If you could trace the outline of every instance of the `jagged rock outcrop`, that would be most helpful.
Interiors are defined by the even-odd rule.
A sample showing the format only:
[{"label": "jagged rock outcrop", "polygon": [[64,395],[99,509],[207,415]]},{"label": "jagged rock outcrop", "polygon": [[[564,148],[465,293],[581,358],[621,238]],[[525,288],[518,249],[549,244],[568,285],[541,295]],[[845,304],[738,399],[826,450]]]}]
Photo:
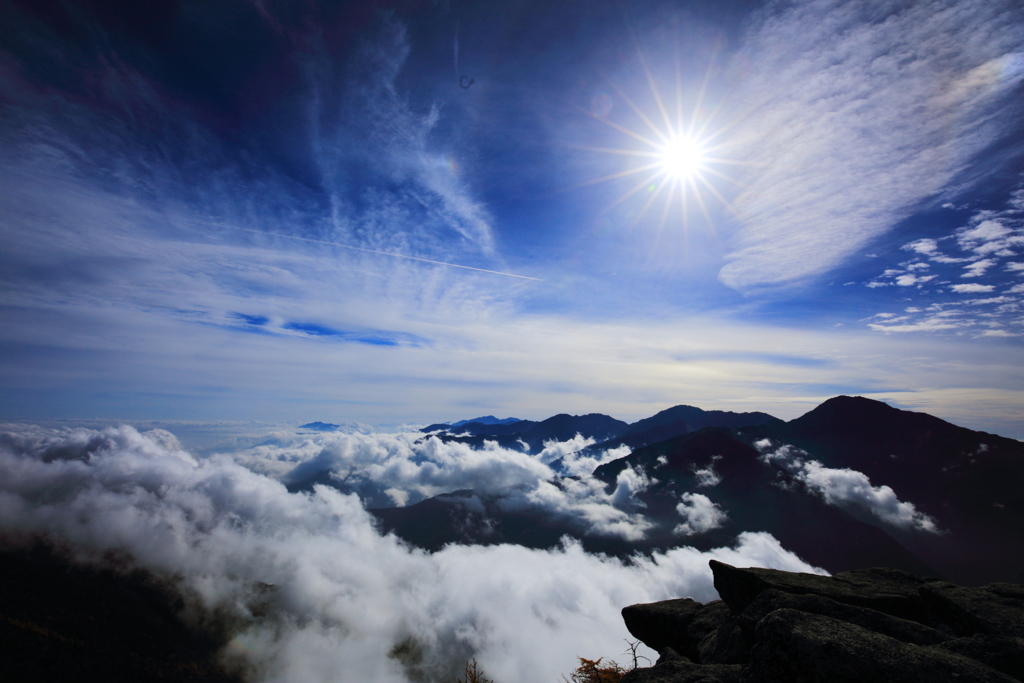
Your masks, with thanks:
[{"label": "jagged rock outcrop", "polygon": [[758,568],[738,568],[712,560],[710,564],[720,599],[703,605],[687,598],[629,606],[621,611],[629,632],[661,654],[655,666],[629,671],[621,683],[826,683],[877,681],[904,683],[959,681],[1000,682],[1024,681],[1024,585],[996,584],[980,588],[966,588],[935,579],[921,578],[899,570],[880,568],[844,572],[831,577]]}]

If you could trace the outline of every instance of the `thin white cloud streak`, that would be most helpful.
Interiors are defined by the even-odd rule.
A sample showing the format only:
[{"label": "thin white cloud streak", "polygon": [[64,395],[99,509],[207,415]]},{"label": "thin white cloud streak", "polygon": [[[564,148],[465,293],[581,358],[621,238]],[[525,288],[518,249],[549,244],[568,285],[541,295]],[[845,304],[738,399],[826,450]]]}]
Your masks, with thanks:
[{"label": "thin white cloud streak", "polygon": [[241,231],[273,237],[298,240],[307,242],[332,246],[355,251],[415,261],[435,265],[464,269],[479,272],[536,281],[541,279],[516,274],[479,268],[440,261],[358,247],[327,241],[288,235],[277,234],[239,228],[233,228]]},{"label": "thin white cloud streak", "polygon": [[[495,681],[552,680],[576,667],[575,656],[606,656],[620,651],[626,634],[619,611],[624,605],[686,595],[705,602],[715,596],[708,558],[742,566],[770,566],[791,571],[817,571],[782,549],[768,534],[743,534],[736,547],[701,552],[686,547],[627,563],[584,553],[577,544],[546,552],[514,546],[452,546],[433,554],[412,550],[393,537],[379,535],[357,498],[320,486],[311,494],[289,494],[280,483],[244,468],[223,455],[201,460],[175,448],[168,434],[144,434],[122,427],[103,430],[8,436],[0,446],[0,523],[7,537],[45,533],[68,544],[80,561],[98,562],[106,550],[125,551],[139,565],[177,582],[195,615],[218,610],[236,626],[223,657],[253,666],[256,681],[324,681],[357,680],[403,683],[418,673],[428,682],[450,680],[468,657],[476,657]],[[414,673],[388,654],[401,643],[419,650],[423,656]],[[273,584],[273,590],[259,590],[259,584]]]},{"label": "thin white cloud streak", "polygon": [[916,203],[942,190],[975,154],[999,137],[1008,120],[1015,120],[1017,105],[1004,99],[1024,77],[1024,39],[1018,29],[1024,19],[1019,3],[981,0],[969,2],[853,3],[830,0],[813,0],[772,6],[745,36],[734,67],[742,79],[731,107],[746,115],[741,125],[728,133],[742,156],[756,165],[743,179],[749,184],[735,200],[740,224],[719,277],[724,284],[739,289],[802,282],[841,263],[846,256],[889,229]]},{"label": "thin white cloud streak", "polygon": [[[441,246],[438,234],[430,232],[438,216],[444,228],[452,230],[463,241],[486,255],[495,255],[490,213],[481,203],[473,199],[451,162],[448,151],[432,149],[430,136],[441,115],[436,103],[427,113],[415,112],[395,84],[409,56],[410,46],[405,27],[393,18],[381,18],[374,32],[365,39],[357,56],[340,77],[345,87],[342,102],[331,101],[324,93],[333,91],[333,67],[324,50],[308,58],[310,140],[332,201],[331,224],[336,233],[369,240],[368,248],[389,252],[402,251],[409,241],[433,252]],[[413,180],[414,186],[398,191],[368,191],[363,194],[372,207],[362,215],[355,215],[348,198],[355,182],[346,166],[354,160],[369,165],[393,183]],[[409,210],[418,211],[425,207],[423,215],[409,216]],[[341,119],[334,120],[336,106],[342,110]]]},{"label": "thin white cloud streak", "polygon": [[762,453],[761,460],[767,464],[776,464],[784,469],[797,480],[822,497],[826,503],[840,507],[858,507],[869,512],[881,521],[899,528],[938,533],[938,528],[934,519],[919,510],[910,502],[899,500],[893,490],[888,485],[872,486],[868,477],[864,473],[847,468],[838,469],[825,467],[820,461],[810,459],[807,453],[787,444],[774,449],[770,441],[766,439],[755,444]]}]

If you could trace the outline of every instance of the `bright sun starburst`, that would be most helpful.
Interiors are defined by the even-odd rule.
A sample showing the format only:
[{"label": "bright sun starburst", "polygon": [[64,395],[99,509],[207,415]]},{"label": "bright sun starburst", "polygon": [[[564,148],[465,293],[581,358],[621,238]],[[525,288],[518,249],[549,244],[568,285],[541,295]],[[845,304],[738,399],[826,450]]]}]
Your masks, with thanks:
[{"label": "bright sun starburst", "polygon": [[667,174],[673,176],[676,181],[684,181],[696,174],[701,172],[705,159],[704,149],[699,140],[684,136],[672,140],[661,149],[661,163]]},{"label": "bright sun starburst", "polygon": [[723,132],[730,126],[711,125],[719,108],[705,112],[704,101],[711,69],[697,92],[688,116],[684,114],[684,98],[678,59],[676,65],[674,112],[670,114],[641,51],[637,45],[637,52],[658,112],[648,115],[610,80],[609,84],[645,125],[638,131],[608,119],[607,113],[611,103],[609,98],[600,111],[583,109],[589,116],[642,144],[627,148],[576,146],[585,150],[633,157],[644,162],[622,171],[579,184],[588,185],[639,175],[642,179],[612,202],[606,211],[644,190],[647,198],[640,210],[634,213],[632,224],[639,222],[660,197],[664,197],[659,230],[664,227],[673,206],[679,206],[684,234],[688,229],[691,200],[698,206],[713,233],[714,225],[706,200],[712,197],[728,209],[733,208],[713,181],[722,180],[738,186],[742,183],[720,170],[724,165],[747,165],[744,161],[726,158],[722,154],[728,144],[721,141]]}]

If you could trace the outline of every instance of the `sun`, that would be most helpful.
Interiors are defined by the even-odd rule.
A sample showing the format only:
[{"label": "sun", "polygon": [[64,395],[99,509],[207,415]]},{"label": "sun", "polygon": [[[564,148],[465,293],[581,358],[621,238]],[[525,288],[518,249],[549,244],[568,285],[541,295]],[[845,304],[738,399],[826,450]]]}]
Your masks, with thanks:
[{"label": "sun", "polygon": [[664,172],[678,181],[685,181],[702,171],[706,160],[705,150],[699,139],[686,136],[682,136],[671,140],[661,149],[661,161]]},{"label": "sun", "polygon": [[[678,57],[676,67],[674,108],[666,104],[638,44],[637,53],[655,104],[654,111],[645,112],[609,78],[608,83],[644,125],[638,130],[616,122],[608,116],[612,100],[604,93],[600,108],[580,108],[583,112],[631,139],[631,147],[615,148],[571,145],[578,149],[635,158],[639,163],[617,173],[579,183],[577,187],[637,176],[638,182],[607,206],[604,212],[640,193],[647,198],[639,211],[632,211],[632,225],[637,224],[662,197],[659,231],[664,227],[670,214],[680,216],[684,235],[688,232],[692,207],[698,207],[711,233],[717,232],[707,202],[712,199],[731,211],[732,207],[717,185],[723,182],[742,187],[742,182],[722,170],[727,165],[751,165],[745,161],[724,156],[730,146],[723,135],[731,125],[715,123],[718,107],[705,107],[705,96],[713,69],[710,64],[702,84],[686,108]],[[671,211],[678,205],[678,213]]]}]

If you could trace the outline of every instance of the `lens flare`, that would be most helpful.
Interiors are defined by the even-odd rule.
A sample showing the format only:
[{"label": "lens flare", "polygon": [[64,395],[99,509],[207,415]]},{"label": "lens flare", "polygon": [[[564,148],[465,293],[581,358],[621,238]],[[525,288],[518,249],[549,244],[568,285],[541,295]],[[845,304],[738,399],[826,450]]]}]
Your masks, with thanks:
[{"label": "lens flare", "polygon": [[[630,139],[630,146],[620,148],[571,145],[580,150],[632,157],[638,162],[623,170],[574,185],[580,187],[637,176],[637,182],[605,208],[605,212],[632,198],[643,203],[638,211],[631,210],[631,226],[640,222],[656,202],[663,201],[657,230],[661,233],[676,202],[685,244],[689,228],[691,206],[699,209],[711,234],[716,232],[707,199],[712,199],[731,212],[730,202],[717,186],[721,180],[733,186],[743,186],[742,182],[723,170],[722,166],[753,166],[751,162],[726,156],[727,150],[734,145],[725,138],[725,132],[743,117],[738,113],[727,123],[713,123],[721,105],[709,106],[705,99],[710,79],[715,71],[712,58],[702,83],[688,104],[685,100],[678,52],[675,65],[674,102],[663,97],[638,41],[633,35],[637,56],[644,73],[655,106],[647,112],[635,102],[610,77],[607,82],[618,97],[643,125],[634,128],[613,120],[610,106],[599,113],[588,108],[578,107],[586,114]],[[646,195],[646,201],[635,199]]]}]

